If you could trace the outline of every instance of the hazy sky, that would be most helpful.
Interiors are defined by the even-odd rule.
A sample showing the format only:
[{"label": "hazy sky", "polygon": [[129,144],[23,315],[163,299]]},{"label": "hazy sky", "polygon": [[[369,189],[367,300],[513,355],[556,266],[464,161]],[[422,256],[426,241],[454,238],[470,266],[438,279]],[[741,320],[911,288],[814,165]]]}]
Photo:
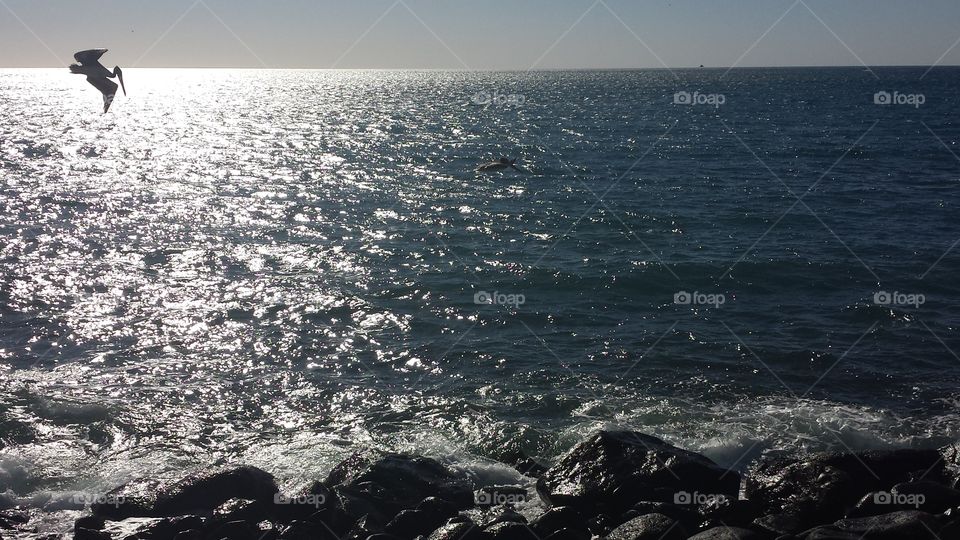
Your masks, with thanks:
[{"label": "hazy sky", "polygon": [[0,0],[0,67],[54,67],[69,62],[74,51],[98,46],[112,49],[106,63],[130,67],[470,68],[477,69],[660,67],[711,66],[858,65],[861,60],[870,65],[960,65],[960,0],[613,0],[9,0]]}]

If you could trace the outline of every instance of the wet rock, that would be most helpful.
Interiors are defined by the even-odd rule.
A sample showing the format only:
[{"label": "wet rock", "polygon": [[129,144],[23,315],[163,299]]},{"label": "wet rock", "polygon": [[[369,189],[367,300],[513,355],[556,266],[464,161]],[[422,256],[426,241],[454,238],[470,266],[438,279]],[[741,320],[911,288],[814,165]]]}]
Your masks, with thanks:
[{"label": "wet rock", "polygon": [[685,540],[688,536],[682,526],[676,521],[662,514],[647,514],[633,519],[617,527],[606,536],[607,540]]},{"label": "wet rock", "polygon": [[[869,492],[887,489],[896,484],[909,481],[923,474],[939,477],[943,472],[943,463],[937,450],[898,450],[855,454],[816,454],[797,459],[771,455],[763,456],[746,475],[744,491],[748,499],[755,501],[768,516],[768,522],[779,521],[778,528],[785,533],[797,533],[814,526],[835,521],[843,517]],[[775,518],[768,515],[788,516],[790,520]],[[794,522],[787,529],[788,521]]]},{"label": "wet rock", "polygon": [[337,507],[328,507],[320,510],[314,513],[306,520],[295,520],[298,521],[308,521],[312,523],[319,524],[332,531],[338,536],[345,535],[352,527],[355,521],[347,515],[343,510]]},{"label": "wet rock", "polygon": [[483,530],[486,536],[491,540],[530,540],[534,538],[527,526],[517,522],[499,522]]},{"label": "wet rock", "polygon": [[416,509],[420,510],[432,515],[442,516],[444,521],[456,515],[459,510],[454,504],[436,497],[427,497],[417,505]]},{"label": "wet rock", "polygon": [[238,520],[221,524],[213,530],[209,536],[216,539],[243,540],[259,540],[260,535],[260,531],[250,523],[242,520]]},{"label": "wet rock", "polygon": [[75,528],[74,536],[74,540],[111,540],[111,535],[105,531],[82,528]]},{"label": "wet rock", "polygon": [[414,538],[421,535],[428,535],[439,527],[443,525],[446,520],[449,516],[438,514],[434,514],[421,510],[404,510],[397,514],[384,528],[384,532],[404,538]]},{"label": "wet rock", "polygon": [[380,515],[387,521],[401,511],[414,508],[425,498],[434,497],[448,501],[460,510],[473,506],[472,485],[466,477],[457,474],[433,459],[399,454],[390,454],[368,451],[355,454],[333,469],[324,484],[335,493],[341,506],[349,516],[358,517],[364,514]]},{"label": "wet rock", "polygon": [[527,524],[527,518],[512,508],[502,506],[500,507],[494,507],[482,512],[476,519],[476,523],[484,530],[496,524],[503,523],[512,523]]},{"label": "wet rock", "polygon": [[960,505],[960,491],[932,481],[917,481],[897,484],[890,490],[896,500],[902,503],[911,504],[918,503],[920,508],[914,508],[933,514],[943,512],[950,508]]},{"label": "wet rock", "polygon": [[939,540],[938,532],[942,526],[935,517],[927,513],[918,511],[903,511],[883,515],[852,519],[846,519],[838,521],[832,525],[817,527],[807,532],[801,537],[805,540],[850,539],[857,540],[899,540],[903,539],[920,540],[928,539],[933,540]]},{"label": "wet rock", "polygon": [[280,540],[340,540],[339,535],[334,534],[330,529],[321,524],[301,521],[294,521],[282,530],[279,536]]},{"label": "wet rock", "polygon": [[182,531],[173,537],[173,540],[203,540],[203,535],[201,531],[197,529],[191,529],[186,531]]},{"label": "wet rock", "polygon": [[583,515],[576,509],[572,507],[555,507],[550,509],[535,519],[530,525],[531,529],[542,538],[550,535],[563,529],[587,530],[586,521]]},{"label": "wet rock", "polygon": [[258,522],[269,517],[272,508],[268,505],[260,501],[255,501],[247,499],[233,498],[218,506],[214,511],[212,516],[225,522],[241,520],[253,522]]},{"label": "wet rock", "polygon": [[460,523],[449,523],[435,530],[428,538],[428,540],[485,540],[486,536],[481,531],[473,522],[462,522]]},{"label": "wet rock", "polygon": [[80,528],[99,531],[103,529],[107,521],[103,517],[95,516],[86,516],[76,520],[74,526],[75,530]]},{"label": "wet rock", "polygon": [[255,467],[246,466],[189,476],[165,489],[157,495],[155,509],[156,515],[169,516],[182,515],[196,512],[211,511],[233,498],[237,498],[260,502],[264,504],[273,504],[274,499],[279,490],[273,477],[264,471]]},{"label": "wet rock", "polygon": [[164,484],[164,480],[156,479],[139,479],[118,487],[110,491],[90,506],[93,515],[106,518],[115,521],[119,521],[135,517],[155,517],[154,509],[158,493]]},{"label": "wet rock", "polygon": [[544,540],[591,540],[592,536],[590,533],[585,530],[581,529],[563,528],[544,538]]},{"label": "wet rock", "polygon": [[359,520],[358,520],[346,537],[347,540],[363,540],[372,535],[383,531],[383,525],[376,516],[366,515]]},{"label": "wet rock", "polygon": [[753,521],[753,525],[762,531],[766,531],[775,536],[787,536],[807,529],[805,520],[799,516],[785,511],[784,513],[770,514],[760,517]]},{"label": "wet rock", "polygon": [[726,526],[719,526],[704,531],[689,538],[688,540],[764,540],[769,537],[752,530],[743,528]]},{"label": "wet rock", "polygon": [[548,505],[571,505],[580,507],[602,505],[626,511],[632,505],[640,501],[673,502],[678,494],[697,493],[736,497],[741,479],[737,473],[723,469],[704,456],[678,448],[654,437],[635,432],[623,431],[601,431],[575,447],[541,477],[537,483],[538,492]]},{"label": "wet rock", "polygon": [[366,540],[404,540],[404,537],[399,537],[391,534],[383,533],[371,535],[366,538]]},{"label": "wet rock", "polygon": [[[729,526],[747,528],[759,515],[761,510],[760,505],[755,501],[724,498],[712,499],[698,507],[698,511],[704,524],[702,528]],[[683,521],[684,520],[670,515],[676,519]]]}]

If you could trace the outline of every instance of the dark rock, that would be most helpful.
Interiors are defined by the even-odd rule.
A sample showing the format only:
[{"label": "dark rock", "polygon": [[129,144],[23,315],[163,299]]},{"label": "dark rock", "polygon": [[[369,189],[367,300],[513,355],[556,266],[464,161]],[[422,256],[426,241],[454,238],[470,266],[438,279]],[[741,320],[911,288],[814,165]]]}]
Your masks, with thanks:
[{"label": "dark rock", "polygon": [[215,528],[210,535],[211,538],[222,539],[226,538],[232,540],[258,540],[260,535],[259,530],[248,522],[240,520],[223,523]]},{"label": "dark rock", "polygon": [[784,513],[770,514],[763,516],[754,520],[753,525],[759,529],[770,533],[774,535],[781,536],[789,535],[806,530],[809,527],[805,527],[806,523],[800,516],[785,511]]},{"label": "dark rock", "polygon": [[[320,524],[332,531],[338,536],[344,535],[353,527],[355,520],[346,515],[339,507],[331,507],[320,510],[311,515],[306,521],[317,524]],[[300,522],[305,520],[296,520]]]},{"label": "dark rock", "polygon": [[601,431],[575,447],[538,480],[538,493],[551,505],[597,506],[604,505],[625,511],[638,501],[674,502],[676,496],[685,492],[736,497],[741,479],[737,473],[723,469],[704,456],[675,447],[657,438],[635,432],[621,431]]},{"label": "dark rock", "polygon": [[[404,537],[400,537],[390,534],[382,533],[371,535],[366,538],[366,540],[404,540]],[[412,536],[408,538],[413,538]]]},{"label": "dark rock", "polygon": [[383,524],[376,516],[366,515],[359,519],[346,537],[347,540],[364,540],[369,536],[383,531]]},{"label": "dark rock", "polygon": [[[714,498],[699,506],[698,511],[704,523],[711,527],[721,527],[725,526],[747,528],[759,515],[761,510],[760,505],[755,501],[724,498]],[[683,520],[675,516],[675,519]]]},{"label": "dark rock", "polygon": [[654,502],[639,502],[631,508],[639,516],[656,513],[665,515],[679,522],[689,529],[694,529],[702,518],[695,506],[682,506],[670,503]]},{"label": "dark rock", "polygon": [[429,536],[428,540],[485,540],[486,536],[481,531],[473,522],[462,522],[460,523],[449,523],[441,527],[435,531]]},{"label": "dark rock", "polygon": [[213,513],[214,517],[226,522],[241,520],[253,522],[258,522],[270,516],[272,507],[260,501],[256,501],[247,499],[232,498],[216,508]]},{"label": "dark rock", "polygon": [[932,481],[915,481],[895,485],[891,490],[896,502],[899,501],[908,505],[919,504],[919,508],[915,505],[913,509],[919,509],[932,514],[941,513],[952,507],[960,506],[960,491]]},{"label": "dark rock", "polygon": [[104,517],[94,516],[86,516],[75,520],[75,529],[79,529],[82,528],[92,530],[102,530],[106,523]]},{"label": "dark rock", "polygon": [[526,525],[516,522],[499,522],[487,528],[483,531],[490,540],[536,540],[535,536]]},{"label": "dark rock", "polygon": [[486,529],[496,524],[503,523],[512,523],[527,524],[527,518],[512,508],[500,506],[491,508],[481,513],[476,519],[478,526],[482,529]]},{"label": "dark rock", "polygon": [[280,540],[340,540],[340,537],[323,524],[300,521],[294,521],[282,530],[279,536]]},{"label": "dark rock", "polygon": [[586,521],[583,515],[576,509],[572,507],[556,507],[550,509],[535,519],[530,525],[532,530],[543,538],[563,529],[587,530]]},{"label": "dark rock", "polygon": [[459,510],[456,506],[449,502],[436,497],[427,497],[417,505],[416,509],[426,512],[432,515],[442,516],[444,521],[456,515]]},{"label": "dark rock", "polygon": [[161,491],[157,496],[155,510],[156,515],[172,516],[187,514],[200,511],[211,511],[233,498],[247,499],[265,504],[273,504],[274,499],[279,490],[274,479],[270,474],[255,467],[246,466],[207,473],[190,476]]},{"label": "dark rock", "polygon": [[203,536],[201,531],[196,529],[191,529],[186,531],[182,531],[173,537],[173,540],[203,540]]},{"label": "dark rock", "polygon": [[591,540],[592,535],[584,529],[563,528],[544,538],[544,540]]},{"label": "dark rock", "polygon": [[316,483],[306,492],[291,496],[279,493],[274,498],[273,514],[279,521],[287,523],[294,521],[304,521],[314,514],[321,510],[333,507],[336,499],[328,489],[320,483]]},{"label": "dark rock", "polygon": [[74,540],[111,540],[111,535],[105,531],[82,528],[75,528],[74,536]]},{"label": "dark rock", "polygon": [[432,514],[422,510],[404,510],[397,514],[384,528],[384,532],[404,538],[412,538],[422,535],[428,535],[442,525],[449,516],[438,514]]},{"label": "dark rock", "polygon": [[704,531],[689,538],[688,540],[765,540],[767,536],[752,530],[743,528],[726,526],[719,526]]},{"label": "dark rock", "polygon": [[[787,514],[793,523],[790,530],[780,529],[785,533],[797,533],[820,524],[829,523],[841,518],[861,500],[864,494],[873,491],[881,491],[901,482],[905,482],[926,473],[935,478],[943,475],[943,461],[937,450],[898,450],[855,454],[815,454],[798,459],[767,455],[757,461],[745,478],[744,491],[747,498],[758,503],[765,514]],[[783,526],[786,520],[779,520]]]},{"label": "dark rock", "polygon": [[928,539],[933,540],[940,540],[938,533],[941,526],[937,519],[928,513],[917,511],[903,511],[883,515],[852,519],[846,519],[838,521],[832,525],[817,527],[809,531],[802,537],[807,540],[845,539],[850,538],[854,540],[899,540],[903,539],[920,540]]},{"label": "dark rock", "polygon": [[606,536],[607,540],[685,540],[688,536],[682,526],[676,521],[662,514],[647,514],[633,519],[617,527]]}]

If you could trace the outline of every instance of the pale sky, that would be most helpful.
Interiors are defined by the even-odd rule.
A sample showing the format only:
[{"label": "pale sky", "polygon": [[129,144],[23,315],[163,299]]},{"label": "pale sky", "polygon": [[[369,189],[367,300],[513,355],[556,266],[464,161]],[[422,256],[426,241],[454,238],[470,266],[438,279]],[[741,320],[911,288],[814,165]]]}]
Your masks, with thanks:
[{"label": "pale sky", "polygon": [[112,50],[104,63],[127,67],[412,68],[492,69],[689,67],[851,65],[960,65],[960,0],[591,0],[0,0],[0,67],[58,67],[70,62],[74,51],[102,46]]}]

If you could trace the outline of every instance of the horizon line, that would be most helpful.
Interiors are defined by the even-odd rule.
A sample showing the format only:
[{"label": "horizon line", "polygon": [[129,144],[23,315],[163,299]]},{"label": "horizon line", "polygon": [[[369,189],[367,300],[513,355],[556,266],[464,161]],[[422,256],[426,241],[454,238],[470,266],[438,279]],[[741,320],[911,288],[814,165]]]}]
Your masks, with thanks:
[{"label": "horizon line", "polygon": [[[960,68],[960,64],[886,64],[864,65],[807,65],[800,64],[796,65],[720,66],[640,67],[565,67],[525,69],[521,68],[437,68],[415,67],[349,67],[343,68],[321,67],[275,67],[253,66],[149,66],[124,68],[129,70],[144,69],[182,69],[272,71],[415,71],[462,72],[522,72],[526,73],[568,71],[660,71],[683,70],[726,70],[730,71],[754,69],[858,69],[881,68]],[[63,69],[66,67],[54,66],[0,66],[0,70],[47,69]]]}]

